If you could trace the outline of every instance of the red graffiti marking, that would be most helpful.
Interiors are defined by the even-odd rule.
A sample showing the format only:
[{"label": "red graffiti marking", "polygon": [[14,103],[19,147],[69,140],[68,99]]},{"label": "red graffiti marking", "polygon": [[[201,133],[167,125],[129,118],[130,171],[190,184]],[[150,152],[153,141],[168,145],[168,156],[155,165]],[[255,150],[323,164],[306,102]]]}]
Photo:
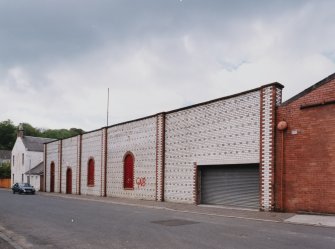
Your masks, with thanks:
[{"label": "red graffiti marking", "polygon": [[146,183],[146,178],[144,177],[140,178],[139,176],[136,180],[136,184],[138,185],[138,189],[140,187],[145,187]]}]

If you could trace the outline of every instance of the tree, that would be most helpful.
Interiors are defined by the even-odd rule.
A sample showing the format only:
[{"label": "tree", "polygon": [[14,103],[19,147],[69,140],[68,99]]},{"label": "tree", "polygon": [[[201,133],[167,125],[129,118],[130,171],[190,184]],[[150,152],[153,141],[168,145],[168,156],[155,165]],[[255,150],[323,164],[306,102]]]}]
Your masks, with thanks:
[{"label": "tree", "polygon": [[23,123],[24,135],[29,136],[39,137],[41,136],[41,132],[38,128],[34,128],[33,126],[28,123]]},{"label": "tree", "polygon": [[11,150],[12,150],[13,147],[15,142],[16,136],[16,128],[11,120],[8,119],[8,120],[0,122],[0,149]]},{"label": "tree", "polygon": [[6,179],[11,178],[11,167],[9,162],[5,162],[1,164],[0,165],[0,179]]},{"label": "tree", "polygon": [[83,130],[79,128],[70,128],[70,132],[74,135],[78,135],[84,133],[84,130]]},{"label": "tree", "polygon": [[[23,123],[24,135],[27,136],[42,137],[49,138],[62,139],[78,135],[84,133],[83,129],[76,128],[72,128],[68,130],[66,129],[43,129],[34,127],[28,123]],[[16,140],[17,134],[18,126],[16,127],[11,120],[8,120],[0,122],[0,149],[12,150]]]},{"label": "tree", "polygon": [[74,128],[69,129],[71,130],[63,129],[49,129],[42,132],[41,136],[44,137],[51,138],[62,139],[78,135],[83,133],[84,132],[82,129]]}]

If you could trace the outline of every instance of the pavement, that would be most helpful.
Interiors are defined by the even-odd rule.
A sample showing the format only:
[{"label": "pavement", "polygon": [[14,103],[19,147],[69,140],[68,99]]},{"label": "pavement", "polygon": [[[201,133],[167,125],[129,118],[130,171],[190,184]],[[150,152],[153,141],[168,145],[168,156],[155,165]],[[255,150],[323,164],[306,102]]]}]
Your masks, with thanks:
[{"label": "pavement", "polygon": [[295,215],[290,218],[286,219],[285,222],[290,223],[301,224],[318,226],[333,227],[335,227],[335,216],[325,215],[326,216],[318,215]]},{"label": "pavement", "polygon": [[179,212],[216,216],[249,220],[255,220],[273,222],[279,222],[297,224],[330,227],[335,227],[335,215],[327,215],[319,214],[321,215],[303,214],[273,212],[265,212],[251,209],[235,208],[226,207],[211,205],[198,205],[167,202],[160,202],[145,200],[110,197],[101,197],[81,195],[70,195],[55,193],[50,193],[40,192],[39,195],[46,195],[61,198],[68,198],[86,201],[92,201],[122,205],[135,206],[149,208],[162,209]]},{"label": "pavement", "polygon": [[[171,211],[183,213],[188,213],[231,218],[250,220],[264,221],[278,223],[287,223],[301,225],[307,225],[329,227],[335,227],[335,215],[316,215],[272,212],[263,212],[258,210],[230,208],[226,207],[209,205],[197,205],[166,202],[160,202],[144,200],[119,198],[113,197],[101,197],[81,195],[70,195],[55,193],[38,192],[39,195],[51,196],[55,198],[65,198],[74,199],[87,202],[88,201],[107,203],[118,205],[133,206],[145,208],[170,210]],[[19,247],[12,243],[10,238],[6,237],[6,235],[2,233],[0,228],[0,249],[18,249]],[[0,189],[5,191],[4,189]]]},{"label": "pavement", "polygon": [[12,240],[3,233],[0,230],[0,248],[3,249],[21,249],[21,247],[16,244],[17,243],[12,242]]}]

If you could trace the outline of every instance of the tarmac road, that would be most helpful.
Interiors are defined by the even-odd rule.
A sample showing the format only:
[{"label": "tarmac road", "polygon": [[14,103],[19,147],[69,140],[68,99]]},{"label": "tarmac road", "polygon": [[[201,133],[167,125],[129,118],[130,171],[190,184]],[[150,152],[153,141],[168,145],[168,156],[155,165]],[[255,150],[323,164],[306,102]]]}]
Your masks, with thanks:
[{"label": "tarmac road", "polygon": [[11,238],[15,243],[23,248],[115,248],[213,248],[267,248],[279,248],[283,249],[290,248],[334,248],[335,242],[335,229],[331,228],[255,220],[240,219],[171,211],[169,210],[132,206],[68,198],[63,198],[45,194],[29,195],[14,195],[8,191],[0,190],[0,232]]}]

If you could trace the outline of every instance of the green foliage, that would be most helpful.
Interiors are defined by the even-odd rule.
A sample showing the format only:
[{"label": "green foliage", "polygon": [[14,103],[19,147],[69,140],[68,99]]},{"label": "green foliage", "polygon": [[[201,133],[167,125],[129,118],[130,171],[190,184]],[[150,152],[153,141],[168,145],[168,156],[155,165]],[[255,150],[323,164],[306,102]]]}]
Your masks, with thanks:
[{"label": "green foliage", "polygon": [[82,129],[72,128],[70,130],[64,129],[57,129],[53,130],[49,129],[42,132],[41,136],[44,137],[50,138],[63,139],[69,137],[75,136],[83,133],[84,132]]},{"label": "green foliage", "polygon": [[[27,136],[43,137],[48,138],[62,139],[78,135],[84,133],[83,129],[76,128],[72,128],[68,130],[66,129],[42,129],[34,127],[28,123],[23,123],[24,135]],[[18,128],[18,126],[15,126],[11,120],[8,120],[0,122],[0,149],[12,150],[16,140]]]},{"label": "green foliage", "polygon": [[13,147],[15,142],[16,136],[16,128],[11,120],[8,120],[0,122],[0,149],[9,150],[11,150]]},{"label": "green foliage", "polygon": [[0,165],[0,179],[12,178],[11,177],[11,166],[9,162],[5,162],[1,164]]},{"label": "green foliage", "polygon": [[28,123],[23,123],[24,135],[28,136],[41,137],[41,131],[39,129],[35,128]]}]

